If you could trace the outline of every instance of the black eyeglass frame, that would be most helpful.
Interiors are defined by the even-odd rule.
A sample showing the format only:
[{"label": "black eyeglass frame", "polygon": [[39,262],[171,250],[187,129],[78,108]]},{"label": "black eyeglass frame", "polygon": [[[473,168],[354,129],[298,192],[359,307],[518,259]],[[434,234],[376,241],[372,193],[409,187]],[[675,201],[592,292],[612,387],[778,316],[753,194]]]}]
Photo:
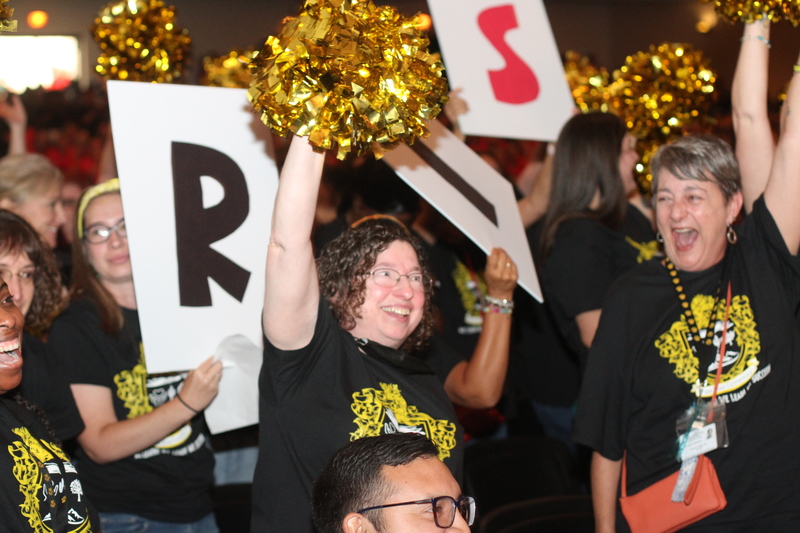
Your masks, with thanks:
[{"label": "black eyeglass frame", "polygon": [[[431,504],[433,511],[435,525],[440,528],[445,529],[452,527],[456,517],[456,510],[461,511],[461,506],[462,502],[468,503],[467,512],[467,516],[461,513],[468,526],[472,526],[475,518],[475,499],[471,496],[462,496],[457,500],[449,496],[440,496],[434,498],[404,502],[375,506],[362,509],[356,512],[360,514],[369,511],[392,507],[419,504]],[[439,523],[439,515],[437,511],[437,500],[447,499],[451,501],[453,506],[453,510],[452,518],[449,524],[443,525]]]}]

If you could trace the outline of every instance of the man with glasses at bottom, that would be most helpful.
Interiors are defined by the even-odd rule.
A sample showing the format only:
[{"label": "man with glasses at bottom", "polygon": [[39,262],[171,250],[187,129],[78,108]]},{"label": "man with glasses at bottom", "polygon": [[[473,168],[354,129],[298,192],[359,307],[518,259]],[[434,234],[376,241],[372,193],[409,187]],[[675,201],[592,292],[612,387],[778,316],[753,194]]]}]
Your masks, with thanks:
[{"label": "man with glasses at bottom", "polygon": [[410,433],[397,433],[359,439],[344,446],[329,460],[314,484],[312,492],[312,514],[317,533],[428,532],[469,532],[475,515],[475,502],[472,497],[461,495],[460,487],[450,471],[439,458],[436,446],[422,435]]}]

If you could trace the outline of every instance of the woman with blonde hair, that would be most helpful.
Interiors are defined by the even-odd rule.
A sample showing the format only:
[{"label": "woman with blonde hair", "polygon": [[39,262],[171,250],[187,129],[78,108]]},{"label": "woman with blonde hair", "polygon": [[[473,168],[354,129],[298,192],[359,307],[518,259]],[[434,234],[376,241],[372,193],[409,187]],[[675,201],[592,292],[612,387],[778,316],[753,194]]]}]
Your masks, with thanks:
[{"label": "woman with blonde hair", "polygon": [[39,154],[15,154],[0,159],[0,208],[7,209],[24,218],[39,234],[51,249],[56,246],[58,228],[66,222],[61,203],[61,188],[64,175],[43,156]]}]

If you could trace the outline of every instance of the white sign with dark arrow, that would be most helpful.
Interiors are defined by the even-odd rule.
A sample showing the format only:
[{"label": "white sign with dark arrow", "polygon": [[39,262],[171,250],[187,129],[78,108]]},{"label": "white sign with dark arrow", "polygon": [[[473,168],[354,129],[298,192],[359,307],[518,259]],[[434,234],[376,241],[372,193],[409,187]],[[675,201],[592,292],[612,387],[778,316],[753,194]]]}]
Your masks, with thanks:
[{"label": "white sign with dark arrow", "polygon": [[498,173],[480,157],[439,122],[433,120],[430,124],[431,135],[426,139],[418,140],[413,146],[403,145],[385,153],[386,162],[413,188],[488,254],[495,247],[503,247],[517,265],[520,285],[541,302],[542,294],[511,183]]}]

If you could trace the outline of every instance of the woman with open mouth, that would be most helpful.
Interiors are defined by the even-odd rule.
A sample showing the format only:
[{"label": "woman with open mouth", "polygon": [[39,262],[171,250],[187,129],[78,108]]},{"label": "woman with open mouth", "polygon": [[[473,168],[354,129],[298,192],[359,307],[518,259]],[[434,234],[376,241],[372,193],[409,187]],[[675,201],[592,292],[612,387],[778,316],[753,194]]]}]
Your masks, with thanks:
[{"label": "woman with open mouth", "polygon": [[[748,155],[769,158],[759,163],[764,174],[753,174],[751,165],[739,165],[728,143],[711,136],[687,136],[659,148],[651,163],[656,221],[666,258],[636,268],[613,287],[603,306],[602,317],[590,354],[576,417],[575,440],[592,448],[592,492],[598,532],[633,531],[796,531],[800,526],[800,463],[795,459],[800,426],[790,422],[800,418],[800,333],[797,312],[800,307],[800,211],[797,206],[800,188],[800,77],[793,75],[781,113],[781,135],[774,151],[766,111],[768,20],[746,24],[734,84],[734,121],[739,141],[758,136],[769,148]],[[691,502],[710,503],[694,512]],[[744,205],[744,221],[735,224]]]},{"label": "woman with open mouth", "polygon": [[25,318],[23,341],[25,352],[23,378],[18,390],[23,396],[44,410],[57,437],[63,442],[73,439],[85,428],[69,387],[62,362],[45,342],[52,320],[63,308],[62,287],[53,252],[43,244],[38,234],[24,219],[9,211],[0,208],[0,276],[6,280],[15,303]]},{"label": "woman with open mouth", "polygon": [[57,438],[50,432],[42,411],[16,393],[13,397],[8,393],[20,385],[23,370],[22,339],[24,320],[22,313],[17,307],[5,281],[0,278],[0,514],[3,518],[3,530],[18,532],[90,533],[99,530],[99,521],[85,495],[75,467],[61,448]]}]

